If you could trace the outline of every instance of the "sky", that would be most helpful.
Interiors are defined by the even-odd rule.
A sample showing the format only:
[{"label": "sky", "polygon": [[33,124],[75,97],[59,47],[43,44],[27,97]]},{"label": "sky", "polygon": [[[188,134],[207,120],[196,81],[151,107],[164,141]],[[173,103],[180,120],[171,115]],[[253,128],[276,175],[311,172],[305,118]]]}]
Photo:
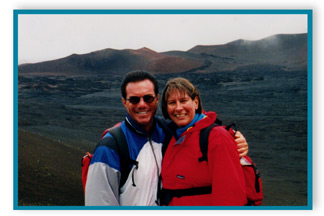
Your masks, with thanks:
[{"label": "sky", "polygon": [[19,15],[18,22],[18,63],[32,63],[65,57],[74,53],[78,54],[82,54],[107,48],[120,49],[137,49],[146,47],[158,52],[177,50],[185,51],[197,45],[215,45],[224,44],[238,39],[253,40],[258,40],[276,34],[286,34],[307,33],[307,16],[302,14],[300,15],[274,15],[268,14],[254,15],[250,14],[238,15],[233,14],[229,15],[214,14],[210,15],[191,14],[181,15],[163,15],[157,14],[149,15],[139,14],[131,15],[111,14],[97,15],[93,14],[75,15],[66,15],[52,14],[39,15],[30,14],[26,15]]}]

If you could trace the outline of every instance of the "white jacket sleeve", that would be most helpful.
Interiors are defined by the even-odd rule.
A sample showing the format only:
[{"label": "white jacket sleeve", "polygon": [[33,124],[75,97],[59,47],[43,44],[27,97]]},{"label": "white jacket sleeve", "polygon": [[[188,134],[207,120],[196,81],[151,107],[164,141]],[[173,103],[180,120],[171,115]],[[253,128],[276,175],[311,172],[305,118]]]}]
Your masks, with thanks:
[{"label": "white jacket sleeve", "polygon": [[101,162],[95,162],[90,165],[88,173],[87,181],[85,189],[85,206],[120,206],[119,197],[120,172],[117,169],[110,167],[107,163]]}]

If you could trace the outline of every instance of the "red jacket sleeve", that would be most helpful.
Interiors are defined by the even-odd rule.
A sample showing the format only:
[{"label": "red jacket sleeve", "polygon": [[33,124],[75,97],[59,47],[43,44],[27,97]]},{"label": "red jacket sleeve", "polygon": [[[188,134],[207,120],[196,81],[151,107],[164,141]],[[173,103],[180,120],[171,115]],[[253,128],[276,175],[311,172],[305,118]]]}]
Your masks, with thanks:
[{"label": "red jacket sleeve", "polygon": [[214,127],[210,134],[209,138],[208,157],[208,165],[210,170],[212,181],[212,193],[213,205],[220,206],[239,206],[246,205],[247,201],[245,187],[245,182],[243,172],[240,163],[239,157],[234,139],[228,131],[221,127]]}]

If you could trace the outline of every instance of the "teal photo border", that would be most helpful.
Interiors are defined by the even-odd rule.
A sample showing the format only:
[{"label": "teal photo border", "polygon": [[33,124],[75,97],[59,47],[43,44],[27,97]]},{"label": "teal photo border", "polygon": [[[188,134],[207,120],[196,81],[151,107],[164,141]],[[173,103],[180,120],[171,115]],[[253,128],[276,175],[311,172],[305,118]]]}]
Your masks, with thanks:
[{"label": "teal photo border", "polygon": [[[123,10],[66,10],[45,10],[41,9],[37,10],[13,10],[13,97],[13,180],[13,209],[16,210],[312,210],[313,208],[313,121],[313,90],[313,29],[313,10],[309,9],[303,10],[289,10],[285,9],[265,10],[261,9],[249,10],[206,10],[202,9],[196,10],[182,10],[177,9],[171,10],[158,9],[150,10],[137,9]],[[174,207],[168,206],[106,206],[102,207],[96,206],[18,206],[18,16],[23,14],[36,15],[84,15],[89,14],[93,15],[116,14],[123,14],[127,15],[138,14],[150,14],[155,15],[159,14],[172,15],[180,14],[193,15],[197,14],[202,15],[211,14],[242,15],[246,14],[261,15],[307,15],[308,53],[307,52],[308,66],[308,73],[307,77],[308,81],[307,103],[308,107],[307,116],[308,114],[307,129],[307,176],[307,206],[232,206],[228,207],[222,206],[209,206],[205,207],[181,206]]]}]

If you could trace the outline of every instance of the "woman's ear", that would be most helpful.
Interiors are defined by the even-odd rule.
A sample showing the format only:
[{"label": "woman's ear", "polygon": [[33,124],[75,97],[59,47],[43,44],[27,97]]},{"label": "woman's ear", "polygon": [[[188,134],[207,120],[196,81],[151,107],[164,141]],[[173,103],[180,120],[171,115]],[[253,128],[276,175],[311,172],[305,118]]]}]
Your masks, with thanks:
[{"label": "woman's ear", "polygon": [[194,99],[195,106],[195,110],[197,110],[199,106],[199,99],[197,95]]}]

